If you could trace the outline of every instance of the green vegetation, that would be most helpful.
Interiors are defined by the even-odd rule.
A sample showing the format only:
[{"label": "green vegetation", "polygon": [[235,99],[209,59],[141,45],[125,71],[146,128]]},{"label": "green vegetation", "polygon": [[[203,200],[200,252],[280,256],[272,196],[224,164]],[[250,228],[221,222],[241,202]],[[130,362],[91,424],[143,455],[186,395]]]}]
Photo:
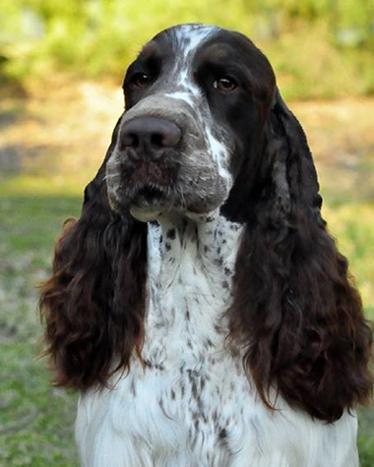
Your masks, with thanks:
[{"label": "green vegetation", "polygon": [[205,3],[198,0],[142,0],[132,1],[100,0],[3,0],[0,21],[0,76],[25,83],[30,78],[51,79],[56,72],[61,70],[85,77],[109,77],[119,81],[128,62],[140,49],[141,45],[160,30],[175,24],[185,22],[204,22],[239,30],[248,35],[265,50],[274,65],[286,97],[306,98],[372,94],[374,90],[374,71],[372,55],[374,44],[374,0],[246,0],[212,0]]},{"label": "green vegetation", "polygon": [[47,272],[50,268],[52,250],[54,241],[59,234],[62,221],[68,214],[79,214],[79,198],[27,197],[5,197],[2,191],[0,205],[0,339],[1,344],[0,363],[1,370],[0,387],[1,401],[0,436],[0,467],[27,467],[75,467],[76,459],[73,438],[73,428],[75,413],[75,396],[69,395],[64,391],[53,389],[49,384],[50,376],[45,367],[45,362],[38,358],[41,348],[42,331],[37,308],[37,284],[46,279]]}]

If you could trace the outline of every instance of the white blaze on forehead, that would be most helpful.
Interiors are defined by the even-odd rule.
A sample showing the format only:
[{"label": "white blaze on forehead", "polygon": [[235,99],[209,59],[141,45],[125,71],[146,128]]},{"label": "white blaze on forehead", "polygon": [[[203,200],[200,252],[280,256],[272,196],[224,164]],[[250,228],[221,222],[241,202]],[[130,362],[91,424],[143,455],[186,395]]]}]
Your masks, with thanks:
[{"label": "white blaze on forehead", "polygon": [[[199,49],[219,28],[213,26],[183,25],[174,30],[174,36],[177,60],[176,60],[172,74],[174,83],[178,86],[178,91],[167,93],[166,96],[179,100],[184,101],[196,110],[198,110],[202,103],[201,91],[193,76],[193,61]],[[202,127],[212,159],[217,165],[219,176],[231,187],[233,182],[232,177],[229,171],[229,160],[231,151],[213,135],[211,127],[212,124],[211,115],[207,114],[201,121]],[[197,115],[199,120],[203,115]]]},{"label": "white blaze on forehead", "polygon": [[[192,64],[195,54],[198,49],[218,28],[213,26],[183,25],[174,30],[174,38],[176,42],[176,55],[177,59],[172,73],[174,81],[178,86],[182,86],[186,91],[181,97],[173,96],[172,97],[181,99],[191,104],[191,98],[200,96],[200,91],[196,83],[194,83],[192,73]],[[185,94],[190,94],[192,95],[189,99]]]},{"label": "white blaze on forehead", "polygon": [[199,45],[207,39],[210,35],[218,30],[218,28],[214,26],[185,25],[183,25],[175,30],[175,37],[183,57],[185,58],[193,51],[197,49]]}]

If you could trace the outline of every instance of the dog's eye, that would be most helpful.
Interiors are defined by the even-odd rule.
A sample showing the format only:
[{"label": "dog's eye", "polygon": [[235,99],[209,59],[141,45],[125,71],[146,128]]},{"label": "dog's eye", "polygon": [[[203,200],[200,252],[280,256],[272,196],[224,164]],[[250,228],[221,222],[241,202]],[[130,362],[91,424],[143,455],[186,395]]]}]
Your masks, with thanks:
[{"label": "dog's eye", "polygon": [[224,78],[217,79],[213,82],[213,86],[214,88],[224,92],[230,92],[236,89],[238,85],[236,81],[232,78],[226,77],[222,77]]},{"label": "dog's eye", "polygon": [[150,76],[144,73],[136,73],[131,79],[130,84],[133,88],[140,89],[146,87],[150,82]]}]

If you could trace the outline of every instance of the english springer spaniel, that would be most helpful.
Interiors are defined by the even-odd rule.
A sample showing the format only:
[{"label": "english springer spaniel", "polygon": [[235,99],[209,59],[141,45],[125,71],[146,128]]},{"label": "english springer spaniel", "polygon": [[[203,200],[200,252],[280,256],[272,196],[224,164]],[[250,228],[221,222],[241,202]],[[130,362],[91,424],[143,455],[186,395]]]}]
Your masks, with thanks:
[{"label": "english springer spaniel", "polygon": [[161,32],[145,46],[127,72],[124,82],[126,109],[116,125],[107,155],[94,180],[87,186],[80,220],[68,222],[55,250],[53,275],[44,287],[40,303],[46,323],[46,340],[55,371],[55,384],[80,391],[75,433],[83,467],[358,467],[355,406],[369,402],[373,379],[368,367],[371,355],[372,331],[363,316],[359,294],[350,281],[346,260],[338,251],[321,216],[321,200],[316,173],[303,130],[280,96],[272,69],[266,57],[243,34],[203,25],[180,25]]}]

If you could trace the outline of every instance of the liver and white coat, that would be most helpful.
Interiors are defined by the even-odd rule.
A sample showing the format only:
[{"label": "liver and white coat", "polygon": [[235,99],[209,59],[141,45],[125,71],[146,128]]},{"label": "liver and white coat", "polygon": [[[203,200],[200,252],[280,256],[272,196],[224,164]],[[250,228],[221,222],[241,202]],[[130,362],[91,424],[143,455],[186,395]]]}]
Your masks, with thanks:
[{"label": "liver and white coat", "polygon": [[280,96],[270,64],[252,42],[239,33],[198,25],[181,25],[162,32],[146,45],[127,73],[124,84],[126,110],[117,123],[106,158],[95,179],[87,186],[80,220],[69,222],[56,248],[53,275],[44,287],[41,303],[46,322],[46,338],[56,373],[55,384],[81,390],[75,433],[83,467],[358,467],[355,406],[368,401],[373,380],[368,368],[371,349],[371,332],[363,317],[359,295],[348,279],[346,258],[339,254],[322,218],[316,173],[303,130]]}]

